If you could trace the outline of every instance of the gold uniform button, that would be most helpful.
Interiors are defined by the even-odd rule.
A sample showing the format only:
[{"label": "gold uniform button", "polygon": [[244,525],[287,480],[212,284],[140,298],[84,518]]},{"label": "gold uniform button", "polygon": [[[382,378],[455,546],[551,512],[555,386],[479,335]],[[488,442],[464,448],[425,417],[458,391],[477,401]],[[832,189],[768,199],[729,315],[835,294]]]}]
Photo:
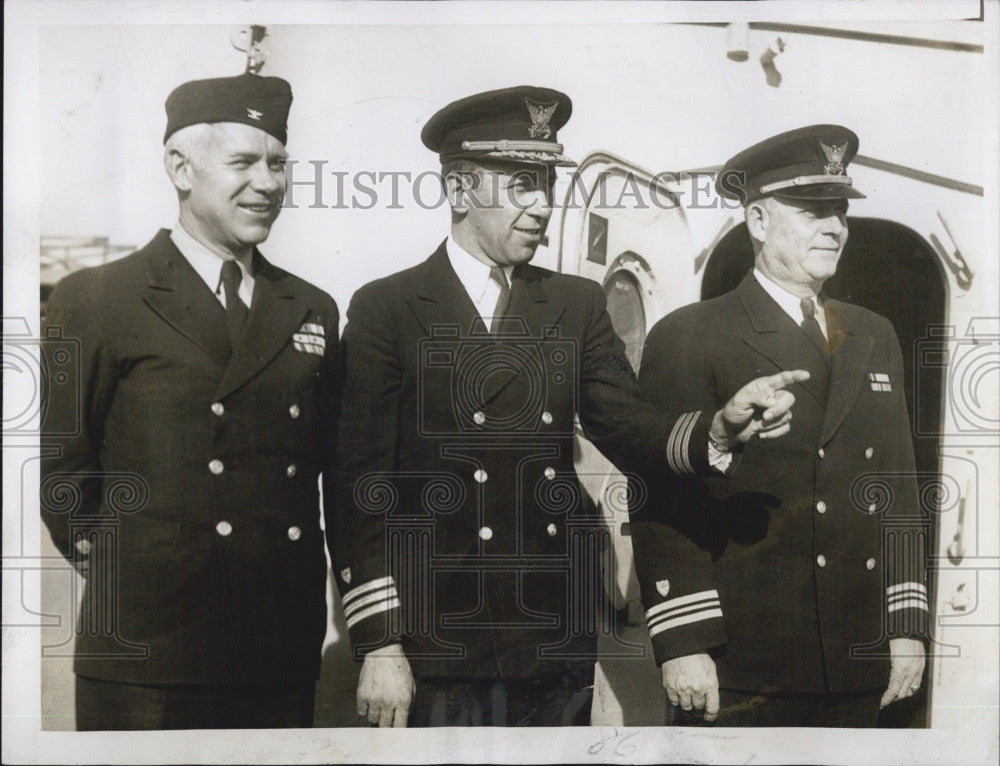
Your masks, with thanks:
[{"label": "gold uniform button", "polygon": [[555,470],[551,467],[546,467],[544,471],[544,475],[548,480],[552,480],[555,478],[556,474]]},{"label": "gold uniform button", "polygon": [[546,531],[550,537],[556,536],[558,531],[556,526],[554,523],[550,523],[547,527]]},{"label": "gold uniform button", "polygon": [[227,537],[232,534],[233,529],[231,524],[227,521],[224,520],[219,522],[216,526],[216,530],[219,535],[223,537]]},{"label": "gold uniform button", "polygon": [[816,510],[821,514],[825,513],[827,509],[827,506],[824,501],[819,501],[816,505]]},{"label": "gold uniform button", "polygon": [[486,482],[488,478],[488,475],[486,471],[482,469],[477,469],[474,474],[474,478],[476,482],[481,484]]},{"label": "gold uniform button", "polygon": [[297,466],[294,464],[290,464],[286,469],[286,474],[288,478],[292,478],[296,475],[297,471]]},{"label": "gold uniform button", "polygon": [[289,414],[292,419],[297,419],[300,414],[300,407],[296,404],[292,404],[289,408]]},{"label": "gold uniform button", "polygon": [[541,416],[542,422],[547,425],[551,424],[553,421],[553,417],[550,412],[544,411]]},{"label": "gold uniform button", "polygon": [[211,411],[217,416],[222,416],[225,410],[224,405],[220,402],[216,402],[211,405]]},{"label": "gold uniform button", "polygon": [[485,526],[480,529],[478,534],[481,539],[485,541],[489,541],[493,536],[493,532],[491,528]]},{"label": "gold uniform button", "polygon": [[217,475],[221,474],[224,470],[224,465],[222,461],[217,459],[213,459],[208,465],[210,472]]},{"label": "gold uniform button", "polygon": [[870,460],[873,456],[874,455],[874,451],[872,447],[867,447],[864,454],[866,460]]},{"label": "gold uniform button", "polygon": [[485,423],[486,419],[485,413],[481,411],[474,412],[473,418],[474,422],[478,425],[482,425]]},{"label": "gold uniform button", "polygon": [[825,450],[821,447],[818,451],[818,455],[821,460],[825,457]]},{"label": "gold uniform button", "polygon": [[300,539],[301,535],[301,529],[297,526],[291,526],[287,532],[288,538],[292,541],[296,541]]},{"label": "gold uniform button", "polygon": [[821,554],[817,556],[816,561],[817,565],[822,568],[826,566],[826,557]]},{"label": "gold uniform button", "polygon": [[870,571],[874,569],[876,565],[876,558],[869,558],[865,563],[866,569]]}]

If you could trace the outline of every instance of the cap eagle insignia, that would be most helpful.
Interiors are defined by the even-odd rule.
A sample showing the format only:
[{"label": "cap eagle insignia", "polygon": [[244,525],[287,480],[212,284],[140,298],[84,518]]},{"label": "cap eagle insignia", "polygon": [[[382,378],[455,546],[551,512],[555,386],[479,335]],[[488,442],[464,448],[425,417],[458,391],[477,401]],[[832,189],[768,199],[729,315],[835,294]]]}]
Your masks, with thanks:
[{"label": "cap eagle insignia", "polygon": [[842,162],[843,158],[848,146],[848,141],[838,145],[828,145],[820,141],[820,146],[828,162],[824,167],[824,170],[827,175],[842,175],[845,171]]},{"label": "cap eagle insignia", "polygon": [[251,108],[247,108],[247,117],[254,120],[260,120],[263,115],[263,112]]},{"label": "cap eagle insignia", "polygon": [[548,124],[558,105],[558,101],[547,104],[535,104],[527,99],[523,99],[533,125],[529,129],[529,136],[534,139],[540,138],[545,139],[549,138],[552,132]]}]

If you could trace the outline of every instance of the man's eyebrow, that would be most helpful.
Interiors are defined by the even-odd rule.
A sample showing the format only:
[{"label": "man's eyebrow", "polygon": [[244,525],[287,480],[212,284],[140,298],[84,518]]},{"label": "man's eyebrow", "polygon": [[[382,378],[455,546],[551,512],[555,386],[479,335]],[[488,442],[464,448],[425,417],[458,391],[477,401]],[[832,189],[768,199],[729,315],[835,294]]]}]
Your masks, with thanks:
[{"label": "man's eyebrow", "polygon": [[[240,150],[232,152],[229,156],[229,160],[239,160],[256,161],[265,155],[260,152],[249,150]],[[283,162],[288,160],[289,156],[287,152],[275,152],[267,155],[268,161],[279,161]]]}]

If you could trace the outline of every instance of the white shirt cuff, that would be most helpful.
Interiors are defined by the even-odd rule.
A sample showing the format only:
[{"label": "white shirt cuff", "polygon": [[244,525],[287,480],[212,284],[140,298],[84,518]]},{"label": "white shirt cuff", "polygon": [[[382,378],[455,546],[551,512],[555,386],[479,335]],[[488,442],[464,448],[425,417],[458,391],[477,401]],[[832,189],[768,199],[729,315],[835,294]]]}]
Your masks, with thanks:
[{"label": "white shirt cuff", "polygon": [[725,473],[730,465],[733,457],[732,452],[723,452],[717,449],[710,443],[708,445],[708,461],[710,466],[722,473]]}]

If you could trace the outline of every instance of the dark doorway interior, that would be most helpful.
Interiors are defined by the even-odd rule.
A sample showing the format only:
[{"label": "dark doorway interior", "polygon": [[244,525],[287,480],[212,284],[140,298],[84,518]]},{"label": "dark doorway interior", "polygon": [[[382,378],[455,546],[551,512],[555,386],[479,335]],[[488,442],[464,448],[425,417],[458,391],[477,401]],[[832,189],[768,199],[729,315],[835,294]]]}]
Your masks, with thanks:
[{"label": "dark doorway interior", "polygon": [[607,308],[615,331],[625,344],[628,358],[633,370],[638,371],[646,332],[645,314],[640,286],[635,276],[625,270],[618,270],[609,276],[604,285],[607,301]]},{"label": "dark doorway interior", "polygon": [[[906,379],[905,392],[912,423],[921,423],[920,433],[913,435],[917,470],[926,476],[938,473],[944,367],[915,366],[917,342],[929,336],[928,328],[946,323],[946,279],[933,250],[916,232],[895,222],[868,218],[849,218],[850,235],[835,276],[826,283],[824,291],[832,297],[865,307],[889,319],[894,326],[902,349]],[[712,253],[705,267],[701,292],[702,301],[733,290],[753,265],[753,252],[745,224],[740,224],[727,233]],[[880,717],[880,726],[892,728],[923,727],[927,725],[926,680],[917,695],[886,708]],[[929,551],[937,550],[937,529],[930,529]],[[934,593],[934,583],[929,583],[929,592]],[[915,401],[919,403],[920,411],[915,412]],[[938,424],[929,429],[925,424]]]}]

